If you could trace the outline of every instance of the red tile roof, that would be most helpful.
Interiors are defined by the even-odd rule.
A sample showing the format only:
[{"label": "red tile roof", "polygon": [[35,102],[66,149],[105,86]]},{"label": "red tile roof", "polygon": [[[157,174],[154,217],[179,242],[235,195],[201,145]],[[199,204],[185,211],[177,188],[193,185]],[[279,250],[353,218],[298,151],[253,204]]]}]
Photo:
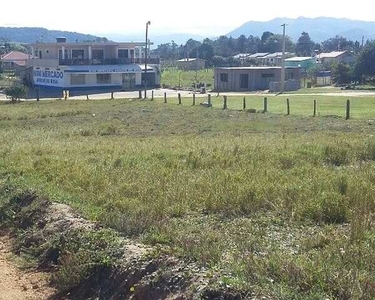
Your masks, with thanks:
[{"label": "red tile roof", "polygon": [[3,61],[14,62],[20,61],[24,61],[30,58],[31,56],[32,55],[28,54],[22,52],[16,51],[12,51],[10,52],[5,54],[1,56],[1,60]]}]

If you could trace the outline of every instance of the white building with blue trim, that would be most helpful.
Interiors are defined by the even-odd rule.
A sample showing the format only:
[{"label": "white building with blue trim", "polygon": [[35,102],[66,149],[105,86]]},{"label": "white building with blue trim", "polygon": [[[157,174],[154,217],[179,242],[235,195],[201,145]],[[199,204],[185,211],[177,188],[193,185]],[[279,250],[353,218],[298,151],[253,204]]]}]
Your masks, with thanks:
[{"label": "white building with blue trim", "polygon": [[122,43],[108,42],[94,43],[67,43],[64,38],[58,38],[56,43],[39,43],[31,45],[32,52],[34,58],[27,61],[27,69],[25,75],[25,80],[35,87],[42,89],[55,90],[59,91],[66,90],[72,91],[79,90],[85,91],[96,90],[109,90],[113,91],[122,90],[134,90],[142,88],[147,80],[147,88],[154,88],[160,86],[160,62],[158,58],[147,58],[147,72],[145,72],[145,62],[144,51],[145,43],[136,42]]}]

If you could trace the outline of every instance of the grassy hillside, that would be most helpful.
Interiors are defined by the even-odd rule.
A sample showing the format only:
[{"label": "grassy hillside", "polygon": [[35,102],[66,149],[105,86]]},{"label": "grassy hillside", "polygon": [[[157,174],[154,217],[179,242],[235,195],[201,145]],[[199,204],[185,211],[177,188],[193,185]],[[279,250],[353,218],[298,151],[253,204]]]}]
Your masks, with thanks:
[{"label": "grassy hillside", "polygon": [[[32,188],[56,201],[69,204],[88,218],[97,220],[137,240],[162,247],[166,251],[187,258],[212,271],[211,283],[227,289],[243,291],[243,295],[273,299],[373,299],[375,282],[374,268],[375,254],[375,239],[373,221],[375,209],[375,142],[372,123],[367,120],[371,113],[363,105],[371,99],[357,100],[361,106],[355,119],[347,121],[340,117],[287,116],[272,114],[250,113],[234,110],[209,109],[187,105],[178,106],[176,99],[167,104],[157,101],[133,101],[128,99],[99,101],[52,101],[29,102],[13,105],[0,103],[0,184],[2,190],[11,185],[21,188]],[[336,106],[337,98],[324,97],[318,100]],[[276,102],[269,107],[277,110]]]}]

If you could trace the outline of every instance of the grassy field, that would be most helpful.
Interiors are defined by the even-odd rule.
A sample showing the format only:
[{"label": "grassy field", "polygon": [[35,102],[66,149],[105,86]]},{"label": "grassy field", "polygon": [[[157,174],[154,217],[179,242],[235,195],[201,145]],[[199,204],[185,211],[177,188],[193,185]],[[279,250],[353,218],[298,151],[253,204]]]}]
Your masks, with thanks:
[{"label": "grassy field", "polygon": [[[219,109],[219,100],[213,98],[214,108],[191,107],[191,99],[182,99],[186,105],[178,106],[176,98],[168,104],[157,101],[122,100],[90,101],[45,101],[14,104],[0,103],[0,184],[3,189],[10,185],[35,190],[55,201],[69,204],[86,217],[98,221],[142,242],[160,247],[166,251],[196,262],[212,270],[214,284],[227,289],[240,290],[248,297],[270,299],[372,299],[375,292],[375,239],[373,219],[375,208],[375,150],[374,125],[368,119],[374,116],[372,99],[353,99],[353,115],[357,106],[355,118],[346,122],[342,117],[310,117],[308,112],[302,113],[304,105],[311,107],[311,97],[303,98],[296,95],[293,101],[301,110],[301,116],[282,116],[284,98],[275,97],[269,100],[269,109],[281,114],[248,113],[244,111]],[[328,103],[334,108],[326,114],[340,114],[342,97],[318,97],[319,104]],[[251,98],[249,107],[261,107],[261,98]],[[242,98],[232,98],[229,106],[237,109]]]},{"label": "grassy field", "polygon": [[213,88],[214,81],[213,76],[214,78],[213,69],[202,70],[198,71],[184,71],[176,70],[170,69],[172,70],[163,70],[161,77],[161,86],[167,86],[171,88],[175,87],[178,88],[193,88],[193,84],[197,82],[202,83],[207,83],[208,87]]},{"label": "grassy field", "polygon": [[[295,94],[274,96],[276,95],[255,95],[251,94],[245,96],[247,109],[254,109],[258,112],[262,112],[264,108],[264,98],[267,97],[268,103],[268,112],[275,114],[287,114],[286,98],[290,100],[290,114],[298,116],[313,116],[314,100],[317,100],[317,116],[328,116],[345,117],[347,100],[351,100],[351,117],[357,119],[366,118],[370,119],[375,117],[375,97],[371,96],[352,97],[342,96],[308,95],[303,94],[301,95]],[[243,100],[244,96],[228,96],[228,109],[239,110],[243,110]],[[211,101],[214,108],[223,108],[223,96],[226,93],[220,93],[218,97],[216,92],[211,94]],[[182,99],[182,104],[187,105],[192,105],[192,95],[191,97]],[[204,97],[202,98],[197,98],[196,103],[206,102],[208,98]],[[177,103],[177,100],[171,100],[170,103]]]}]

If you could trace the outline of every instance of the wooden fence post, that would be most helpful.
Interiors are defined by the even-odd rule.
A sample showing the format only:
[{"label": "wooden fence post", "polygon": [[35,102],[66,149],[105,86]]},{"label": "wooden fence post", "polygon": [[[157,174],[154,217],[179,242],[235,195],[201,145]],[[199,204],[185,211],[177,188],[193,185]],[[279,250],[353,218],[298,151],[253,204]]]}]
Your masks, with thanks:
[{"label": "wooden fence post", "polygon": [[36,100],[39,101],[40,99],[39,92],[39,88],[36,88],[35,92],[36,90]]},{"label": "wooden fence post", "polygon": [[289,98],[286,99],[287,105],[287,114],[289,117],[290,113],[290,105]]},{"label": "wooden fence post", "polygon": [[346,120],[349,120],[350,118],[350,100],[347,100],[346,107]]},{"label": "wooden fence post", "polygon": [[152,90],[151,100],[154,100],[154,90]]},{"label": "wooden fence post", "polygon": [[87,93],[86,98],[86,100],[89,100],[89,95]]},{"label": "wooden fence post", "polygon": [[268,100],[266,96],[264,99],[264,108],[263,112],[268,112]]},{"label": "wooden fence post", "polygon": [[317,111],[317,100],[314,100],[314,108],[313,115],[315,118]]},{"label": "wooden fence post", "polygon": [[212,106],[211,101],[211,94],[208,94],[208,105],[211,107]]},{"label": "wooden fence post", "polygon": [[224,100],[223,107],[224,110],[227,109],[227,97],[225,94],[223,97]]},{"label": "wooden fence post", "polygon": [[196,96],[194,92],[193,96],[193,100],[192,105],[195,106],[196,104]]},{"label": "wooden fence post", "polygon": [[164,92],[164,103],[167,103],[167,94],[168,93]]},{"label": "wooden fence post", "polygon": [[111,100],[115,99],[114,98],[114,92],[111,92]]},{"label": "wooden fence post", "polygon": [[181,105],[182,104],[181,99],[181,95],[182,94],[178,93],[178,104]]},{"label": "wooden fence post", "polygon": [[142,92],[143,91],[139,90],[139,97],[137,98],[142,99]]},{"label": "wooden fence post", "polygon": [[246,110],[246,99],[247,98],[243,97],[243,110]]}]

